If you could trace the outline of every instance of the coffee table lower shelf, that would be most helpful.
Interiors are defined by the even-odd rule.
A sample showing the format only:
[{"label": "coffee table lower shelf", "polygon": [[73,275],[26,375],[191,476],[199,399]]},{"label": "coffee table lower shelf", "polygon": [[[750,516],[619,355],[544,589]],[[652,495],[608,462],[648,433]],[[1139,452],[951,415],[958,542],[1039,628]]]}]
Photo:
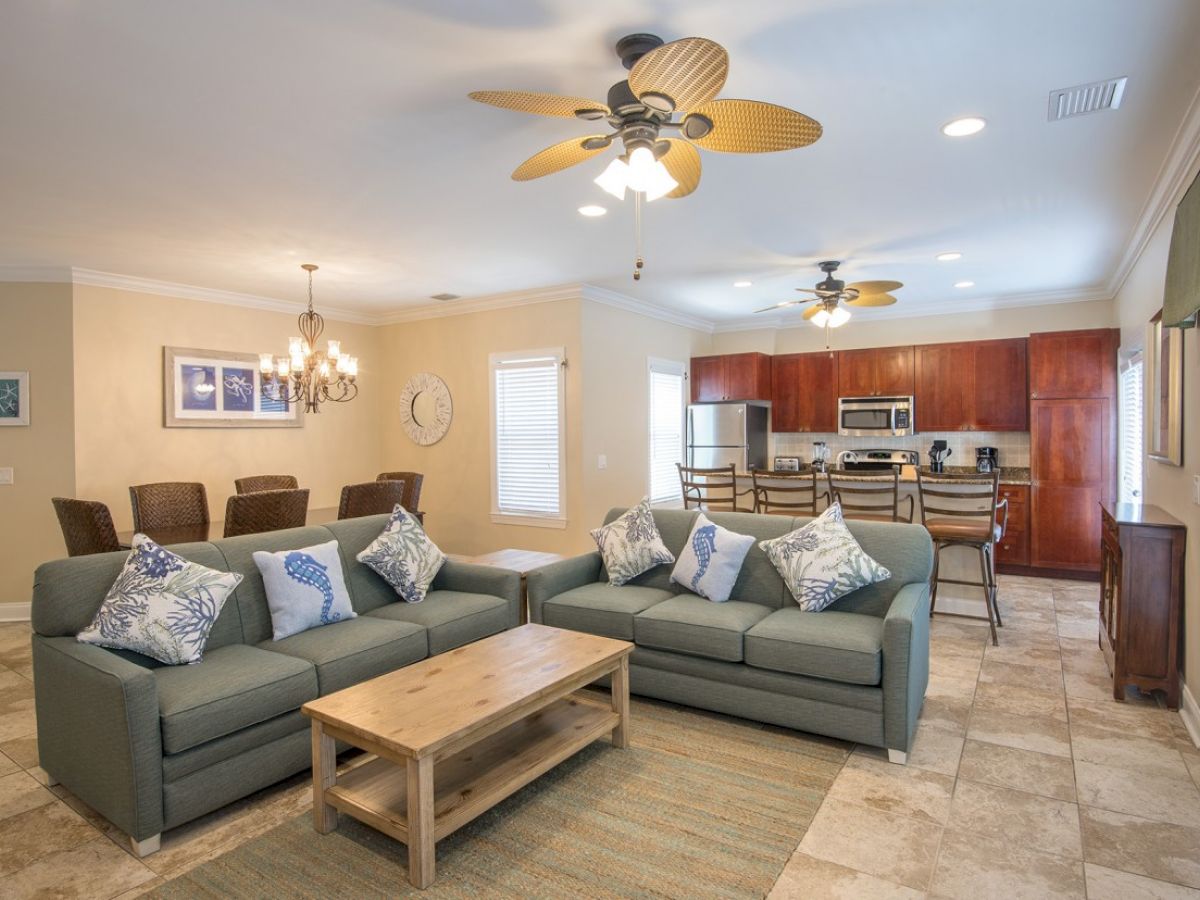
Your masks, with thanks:
[{"label": "coffee table lower shelf", "polygon": [[[594,741],[611,732],[620,724],[620,716],[609,708],[575,696],[568,696],[436,763],[434,775],[434,841],[441,840]],[[408,843],[407,809],[408,805],[407,771],[404,763],[373,756],[340,776],[324,793],[326,803],[401,842]]]}]

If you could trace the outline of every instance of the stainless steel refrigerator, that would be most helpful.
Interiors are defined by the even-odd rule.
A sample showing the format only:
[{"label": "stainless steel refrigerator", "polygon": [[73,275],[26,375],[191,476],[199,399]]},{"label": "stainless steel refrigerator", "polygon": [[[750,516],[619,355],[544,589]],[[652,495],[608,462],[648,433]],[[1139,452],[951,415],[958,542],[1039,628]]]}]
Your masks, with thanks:
[{"label": "stainless steel refrigerator", "polygon": [[700,468],[715,468],[734,464],[738,472],[747,472],[752,468],[766,469],[767,465],[768,419],[768,407],[763,404],[740,402],[691,404],[687,408],[687,436],[686,457],[688,466]]}]

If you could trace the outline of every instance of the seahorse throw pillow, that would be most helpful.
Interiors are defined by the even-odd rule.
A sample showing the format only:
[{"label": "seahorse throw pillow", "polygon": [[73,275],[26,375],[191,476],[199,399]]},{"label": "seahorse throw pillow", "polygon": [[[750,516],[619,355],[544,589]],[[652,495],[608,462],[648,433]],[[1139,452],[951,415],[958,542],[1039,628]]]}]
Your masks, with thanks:
[{"label": "seahorse throw pillow", "polygon": [[133,548],[116,581],[110,589],[90,625],[76,636],[78,641],[110,648],[134,651],[170,665],[199,662],[210,632],[227,598],[243,578],[240,574],[215,570],[190,561],[163,548],[144,535],[138,533],[133,540]]},{"label": "seahorse throw pillow", "polygon": [[728,600],[747,554],[754,541],[753,536],[738,534],[713,523],[701,512],[697,517],[688,539],[671,574],[671,580],[693,592],[715,602],[724,602]]},{"label": "seahorse throw pillow", "polygon": [[840,504],[834,503],[818,517],[807,524],[779,538],[760,542],[760,546],[779,572],[801,610],[816,612],[824,609],[838,599],[863,586],[890,578],[892,573],[865,553],[844,523]]},{"label": "seahorse throw pillow", "polygon": [[405,602],[416,603],[424,600],[430,586],[445,560],[445,554],[428,538],[418,520],[397,503],[389,520],[380,536],[355,557],[379,574]]},{"label": "seahorse throw pillow", "polygon": [[600,550],[611,585],[620,585],[660,564],[673,563],[675,558],[663,543],[651,512],[648,498],[644,498],[641,502],[607,525],[589,532]]},{"label": "seahorse throw pillow", "polygon": [[306,548],[277,552],[255,551],[252,557],[263,578],[275,641],[319,626],[356,618],[344,579],[338,544],[336,540]]}]

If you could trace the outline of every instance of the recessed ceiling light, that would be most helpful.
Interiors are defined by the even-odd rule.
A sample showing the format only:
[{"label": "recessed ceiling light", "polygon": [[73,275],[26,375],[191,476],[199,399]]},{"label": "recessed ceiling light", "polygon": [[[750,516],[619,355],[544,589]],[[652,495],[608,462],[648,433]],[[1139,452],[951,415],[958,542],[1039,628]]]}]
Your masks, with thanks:
[{"label": "recessed ceiling light", "polygon": [[605,215],[607,211],[606,208],[596,205],[586,205],[578,208],[578,212],[585,217],[597,217]]},{"label": "recessed ceiling light", "polygon": [[969,288],[975,286],[975,282],[970,280],[962,280],[964,281],[959,281],[954,284],[954,287],[962,289],[963,288]]},{"label": "recessed ceiling light", "polygon": [[962,117],[951,121],[942,126],[942,134],[953,137],[959,137],[973,135],[983,130],[987,122],[981,117]]},{"label": "recessed ceiling light", "polygon": [[947,252],[938,253],[935,258],[938,261],[946,262],[958,260],[962,257],[962,253],[955,251],[949,251]]},{"label": "recessed ceiling light", "polygon": [[734,282],[733,285],[736,288],[744,288],[752,286],[752,282],[748,280],[740,280]]}]

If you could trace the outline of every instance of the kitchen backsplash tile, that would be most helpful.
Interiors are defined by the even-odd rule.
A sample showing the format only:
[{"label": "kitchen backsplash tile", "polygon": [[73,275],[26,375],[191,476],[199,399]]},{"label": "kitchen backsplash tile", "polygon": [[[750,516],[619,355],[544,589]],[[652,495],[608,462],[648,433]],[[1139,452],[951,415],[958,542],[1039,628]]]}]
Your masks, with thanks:
[{"label": "kitchen backsplash tile", "polygon": [[781,433],[772,435],[769,456],[799,456],[804,463],[811,461],[814,441],[825,441],[830,449],[830,460],[835,463],[838,452],[849,449],[902,449],[919,451],[922,465],[927,462],[926,452],[935,439],[945,440],[952,453],[947,462],[951,465],[974,466],[976,448],[983,446],[997,447],[1001,467],[1027,468],[1030,464],[1030,437],[1028,432],[924,432],[908,437],[855,437],[816,433]]}]

